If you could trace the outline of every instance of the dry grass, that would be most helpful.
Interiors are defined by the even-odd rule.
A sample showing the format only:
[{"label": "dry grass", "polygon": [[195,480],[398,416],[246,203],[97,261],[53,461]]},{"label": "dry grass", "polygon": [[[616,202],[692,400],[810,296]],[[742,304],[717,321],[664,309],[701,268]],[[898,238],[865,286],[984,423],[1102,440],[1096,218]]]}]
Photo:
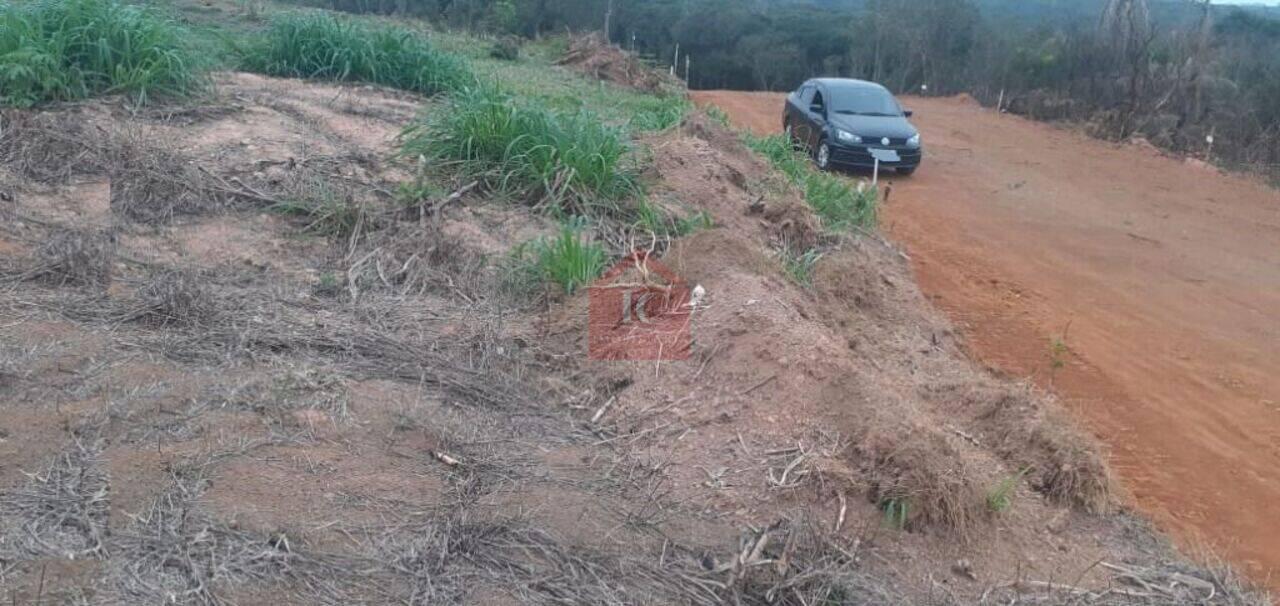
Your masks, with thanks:
[{"label": "dry grass", "polygon": [[[258,360],[275,357],[324,362],[341,369],[348,377],[397,380],[439,389],[459,403],[517,410],[531,406],[534,395],[520,380],[517,372],[498,372],[493,365],[507,358],[493,353],[500,344],[486,341],[483,325],[469,336],[466,332],[455,332],[446,342],[442,323],[427,325],[394,313],[402,309],[402,303],[367,301],[360,306],[366,320],[335,318],[321,324],[273,299],[256,297],[226,298],[222,303],[226,320],[199,332],[166,334],[144,341],[142,346],[181,362],[213,362],[241,357]],[[409,336],[394,325],[400,322],[412,322],[417,333]],[[491,355],[475,356],[476,338]],[[464,350],[444,346],[448,341],[463,346]]]},{"label": "dry grass", "polygon": [[217,187],[218,181],[178,151],[175,143],[158,138],[158,134],[148,129],[135,128],[118,131],[112,138],[107,156],[104,161],[111,180],[110,203],[113,213],[132,221],[152,225],[166,223],[178,216],[199,214],[217,208],[225,202],[225,193]]},{"label": "dry grass", "polygon": [[1101,562],[1099,566],[1113,574],[1113,585],[1099,589],[1089,589],[1062,582],[1020,580],[989,586],[982,596],[983,603],[999,603],[1064,606],[1184,606],[1191,604],[1203,606],[1272,606],[1269,596],[1250,590],[1227,566],[1215,565],[1206,570],[1196,570],[1184,564],[1173,562],[1152,566],[1139,566]]},{"label": "dry grass", "polygon": [[2,108],[0,112],[0,162],[6,165],[17,174],[31,181],[43,184],[65,183],[73,175],[94,172],[101,166],[103,149],[95,143],[103,141],[103,134],[91,126],[86,116],[70,113],[58,113]]},{"label": "dry grass", "polygon": [[167,603],[205,604],[212,605],[225,603],[219,594],[221,589],[232,586],[295,584],[303,587],[327,583],[345,577],[342,571],[352,565],[333,557],[308,554],[292,545],[289,537],[283,533],[263,534],[234,528],[213,518],[200,508],[199,499],[209,482],[208,475],[218,460],[241,452],[210,456],[175,466],[171,472],[171,485],[126,527],[115,532],[111,539],[111,566],[100,600],[112,604]]},{"label": "dry grass", "polygon": [[65,452],[58,455],[43,471],[29,474],[26,486],[7,493],[0,493],[0,571],[4,568],[4,561],[46,557],[77,559],[106,556],[107,519],[109,506],[108,477],[99,466],[100,447],[94,439],[79,439]]},{"label": "dry grass", "polygon": [[117,238],[114,231],[91,231],[57,228],[49,230],[43,242],[39,244],[36,255],[25,263],[6,262],[0,272],[0,282],[40,281],[58,286],[83,286],[103,289],[111,284],[116,260]]},{"label": "dry grass", "polygon": [[420,225],[406,228],[395,227],[370,236],[369,250],[357,256],[346,271],[346,286],[354,299],[362,292],[375,291],[391,292],[398,296],[424,295],[430,292],[446,292],[467,304],[476,304],[492,290],[492,276],[488,271],[488,258],[474,251],[459,239],[445,234],[435,221],[427,221]]},{"label": "dry grass", "polygon": [[221,311],[208,286],[210,282],[208,278],[192,272],[178,271],[162,271],[141,287],[137,293],[138,307],[130,314],[131,318],[161,326],[176,325],[189,327],[213,324],[218,321]]},{"label": "dry grass", "polygon": [[962,535],[969,531],[982,514],[982,498],[959,453],[936,433],[923,428],[888,426],[868,434],[854,446],[869,483],[871,499],[885,510],[891,524],[909,529],[930,525],[951,529]]},{"label": "dry grass", "polygon": [[966,384],[935,387],[935,394],[957,399],[960,406],[977,422],[987,428],[984,433],[998,437],[994,447],[999,455],[1019,468],[1030,468],[1027,477],[1032,486],[1055,502],[1076,506],[1086,511],[1100,513],[1110,509],[1114,499],[1112,478],[1097,441],[1081,432],[1072,421],[1054,408],[1043,406],[1028,388],[966,383]]}]

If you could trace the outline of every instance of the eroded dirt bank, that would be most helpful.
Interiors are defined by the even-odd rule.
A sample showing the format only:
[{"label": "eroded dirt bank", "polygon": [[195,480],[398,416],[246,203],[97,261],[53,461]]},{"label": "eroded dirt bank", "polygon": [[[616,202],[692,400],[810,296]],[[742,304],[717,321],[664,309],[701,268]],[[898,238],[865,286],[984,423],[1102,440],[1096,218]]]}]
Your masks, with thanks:
[{"label": "eroded dirt bank", "polygon": [[[1055,127],[985,110],[966,99],[907,99],[926,141],[926,163],[914,178],[897,180],[883,219],[888,232],[908,247],[921,288],[963,331],[973,352],[988,365],[1052,388],[1110,446],[1113,464],[1139,507],[1189,543],[1207,542],[1274,589],[1280,562],[1280,400],[1280,378],[1274,373],[1280,356],[1280,193],[1248,178],[1224,175],[1210,168],[1133,145],[1113,145]],[[737,124],[762,133],[778,131],[781,94],[702,92],[695,99],[722,107]]]}]

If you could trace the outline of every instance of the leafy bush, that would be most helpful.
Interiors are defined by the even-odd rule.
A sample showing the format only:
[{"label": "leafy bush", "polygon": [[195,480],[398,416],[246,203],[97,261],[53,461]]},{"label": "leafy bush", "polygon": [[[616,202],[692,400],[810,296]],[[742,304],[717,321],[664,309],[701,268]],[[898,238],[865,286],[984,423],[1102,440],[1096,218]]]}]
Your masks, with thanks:
[{"label": "leafy bush", "polygon": [[617,201],[640,191],[636,168],[629,166],[630,148],[623,131],[607,126],[591,113],[553,111],[532,102],[520,102],[491,86],[470,89],[452,97],[449,106],[432,112],[421,121],[407,128],[402,138],[402,152],[407,156],[424,158],[426,164],[454,168],[470,179],[478,179],[499,190],[534,197],[536,202],[547,202],[568,214],[586,214],[601,207],[617,213]]},{"label": "leafy bush", "polygon": [[571,220],[562,225],[559,234],[553,238],[545,238],[534,242],[532,249],[534,264],[545,278],[559,285],[566,294],[571,294],[581,287],[587,285],[602,273],[606,260],[606,255],[602,246],[583,237],[585,222]]},{"label": "leafy bush", "polygon": [[368,25],[318,12],[285,13],[274,19],[259,41],[241,50],[243,69],[274,76],[331,80],[368,82],[429,95],[459,89],[472,83],[474,78],[467,64],[459,57],[436,49],[423,37],[412,31],[398,27]]},{"label": "leafy bush", "polygon": [[805,199],[827,228],[839,231],[859,227],[873,227],[877,221],[877,194],[874,188],[862,187],[836,175],[822,172],[813,167],[805,155],[795,150],[784,134],[765,137],[747,136],[747,143],[754,150],[767,158],[775,168],[787,176],[789,180],[802,190]]},{"label": "leafy bush", "polygon": [[36,2],[0,3],[0,104],[27,107],[45,102],[77,100],[100,94],[127,94],[139,105],[160,97],[181,97],[200,87],[204,80],[191,53],[183,45],[184,31],[152,10],[109,0],[44,0]]}]

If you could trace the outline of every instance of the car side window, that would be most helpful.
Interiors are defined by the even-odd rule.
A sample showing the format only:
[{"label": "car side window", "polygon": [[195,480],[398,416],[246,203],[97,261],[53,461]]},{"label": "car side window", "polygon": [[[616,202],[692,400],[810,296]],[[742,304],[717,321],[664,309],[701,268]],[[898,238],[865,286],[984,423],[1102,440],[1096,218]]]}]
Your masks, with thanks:
[{"label": "car side window", "polygon": [[807,106],[810,102],[815,88],[811,85],[803,85],[797,90],[796,97],[799,102]]},{"label": "car side window", "polygon": [[812,107],[825,108],[825,104],[823,96],[821,92],[815,89],[812,100],[809,104],[811,108]]}]

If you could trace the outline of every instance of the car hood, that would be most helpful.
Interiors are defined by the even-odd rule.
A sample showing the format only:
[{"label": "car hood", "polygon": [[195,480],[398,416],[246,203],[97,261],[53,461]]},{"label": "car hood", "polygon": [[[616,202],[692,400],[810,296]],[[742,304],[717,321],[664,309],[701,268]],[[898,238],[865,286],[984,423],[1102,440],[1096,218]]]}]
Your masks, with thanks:
[{"label": "car hood", "polygon": [[834,126],[862,137],[879,138],[884,137],[905,139],[916,135],[918,131],[904,116],[869,116],[832,113],[828,121]]}]

